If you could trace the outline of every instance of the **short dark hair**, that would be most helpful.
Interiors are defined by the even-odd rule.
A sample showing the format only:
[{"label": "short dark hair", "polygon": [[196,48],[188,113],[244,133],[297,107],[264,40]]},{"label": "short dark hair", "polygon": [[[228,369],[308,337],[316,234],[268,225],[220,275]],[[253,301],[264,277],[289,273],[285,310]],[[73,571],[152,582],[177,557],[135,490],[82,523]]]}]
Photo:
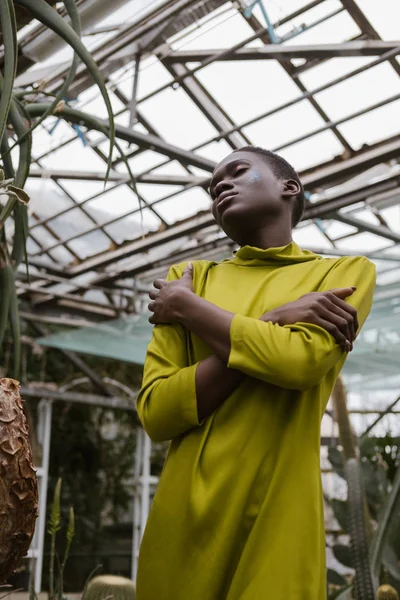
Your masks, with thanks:
[{"label": "short dark hair", "polygon": [[296,198],[295,204],[293,209],[292,218],[292,227],[294,228],[300,221],[303,215],[305,207],[305,198],[304,189],[298,174],[292,166],[282,157],[273,152],[260,147],[252,146],[246,146],[234,151],[234,152],[238,152],[242,151],[247,152],[251,152],[259,155],[264,158],[271,168],[275,176],[279,179],[294,179],[299,183],[300,191]]}]

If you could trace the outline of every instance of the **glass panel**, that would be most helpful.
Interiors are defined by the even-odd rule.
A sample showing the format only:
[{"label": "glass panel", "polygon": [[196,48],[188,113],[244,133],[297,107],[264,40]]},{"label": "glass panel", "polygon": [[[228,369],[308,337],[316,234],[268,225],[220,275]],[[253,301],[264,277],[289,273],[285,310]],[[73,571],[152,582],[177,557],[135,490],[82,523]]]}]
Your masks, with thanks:
[{"label": "glass panel", "polygon": [[251,141],[257,145],[266,146],[271,149],[274,149],[285,143],[290,142],[298,137],[308,133],[309,131],[322,126],[324,122],[317,112],[306,100],[292,107],[279,112],[248,127],[244,128],[243,132],[250,137]]},{"label": "glass panel", "polygon": [[369,233],[364,232],[356,235],[356,236],[342,240],[338,240],[336,244],[339,249],[352,251],[356,250],[361,253],[366,252],[366,253],[385,248],[392,245],[392,242],[376,235]]},{"label": "glass panel", "polygon": [[137,186],[139,194],[143,195],[148,203],[152,203],[171,194],[173,194],[180,191],[182,188],[181,186],[171,185],[145,184],[138,184]]},{"label": "glass panel", "polygon": [[[289,30],[301,27],[304,23],[308,23],[314,21],[323,17],[336,9],[339,2],[338,0],[329,0],[329,2],[323,2],[317,6],[305,12],[291,20],[288,24]],[[268,6],[268,14],[272,22],[276,23],[310,3],[310,0],[286,0],[283,2],[270,2]],[[280,36],[283,32],[282,29],[284,26],[277,28]]]},{"label": "glass panel", "polygon": [[222,160],[232,152],[232,149],[229,145],[225,140],[219,140],[221,141],[210,143],[196,151],[196,153],[204,157],[217,163]]},{"label": "glass panel", "polygon": [[324,61],[317,65],[307,70],[299,76],[300,79],[308,89],[313,90],[328,83],[337,78],[344,76],[349,73],[374,61],[376,57],[342,57],[340,58],[333,58],[328,61]]},{"label": "glass panel", "polygon": [[400,21],[400,3],[392,0],[381,0],[377,3],[376,0],[363,0],[360,6],[367,18],[370,19],[375,29],[376,29],[383,39],[394,40],[399,38],[399,29],[398,25]]},{"label": "glass panel", "polygon": [[162,166],[157,167],[151,170],[151,174],[164,175],[188,175],[187,171],[179,162],[174,160],[170,161],[165,157],[166,164],[162,164]]},{"label": "glass panel", "polygon": [[25,188],[31,198],[29,204],[29,212],[33,212],[41,219],[43,219],[54,216],[61,211],[74,206],[73,201],[69,199],[51,179],[47,178],[35,179],[31,178],[27,180]]},{"label": "glass panel", "polygon": [[301,247],[306,248],[313,247],[317,249],[319,248],[328,250],[332,248],[331,244],[316,225],[312,224],[299,228],[294,229],[293,234],[293,238],[296,243]]},{"label": "glass panel", "polygon": [[170,143],[185,149],[189,149],[201,143],[216,134],[216,130],[182,89],[174,90],[170,88],[158,95],[148,100],[140,105],[141,112],[152,124],[161,136]]},{"label": "glass panel", "polygon": [[66,239],[77,235],[94,226],[93,221],[85,215],[80,208],[76,208],[59,217],[55,217],[50,223],[50,226],[61,239]]},{"label": "glass panel", "polygon": [[332,220],[328,222],[324,220],[324,226],[325,224],[327,234],[332,238],[335,239],[341,236],[357,232],[357,228],[346,224],[340,223],[342,222]]},{"label": "glass panel", "polygon": [[282,156],[295,167],[297,171],[302,171],[330,160],[343,153],[343,148],[340,143],[331,131],[326,131],[278,152]]},{"label": "glass panel", "polygon": [[185,219],[196,214],[201,211],[208,211],[211,207],[211,203],[208,195],[202,189],[194,188],[175,197],[157,204],[157,212],[166,220],[169,225]]},{"label": "glass panel", "polygon": [[135,194],[127,186],[123,185],[115,189],[104,193],[99,197],[86,203],[85,208],[95,219],[98,223],[103,223],[115,217],[123,215],[131,211],[136,210],[139,206],[138,200]]},{"label": "glass panel", "polygon": [[82,260],[88,257],[109,249],[110,245],[110,240],[106,237],[102,231],[94,231],[69,242],[71,249],[79,255]]},{"label": "glass panel", "polygon": [[173,50],[186,49],[184,50],[207,49],[221,49],[228,48],[251,36],[254,32],[236,9],[235,11],[220,14],[207,23],[192,35],[185,38],[184,43],[178,41],[172,43]]},{"label": "glass panel", "polygon": [[316,95],[315,98],[332,120],[336,120],[368,107],[393,95],[400,93],[400,80],[398,76],[389,64],[381,64]]},{"label": "glass panel", "polygon": [[[239,125],[254,116],[262,114],[300,95],[298,88],[292,80],[277,62],[270,60],[218,62],[207,67],[197,74],[198,78],[209,90],[221,105]],[[263,87],[260,87],[260,82],[263,82]]]},{"label": "glass panel", "polygon": [[[129,160],[129,164],[132,170],[134,175],[139,174],[145,171],[152,169],[161,163],[167,158],[159,154],[150,150],[146,150],[137,155]],[[126,167],[121,163],[118,167],[118,171],[126,171]]]},{"label": "glass panel", "polygon": [[369,112],[338,127],[339,131],[343,134],[356,151],[367,144],[373,144],[377,142],[391,137],[400,133],[400,121],[399,117],[400,105],[400,100],[398,100],[378,109]]},{"label": "glass panel", "polygon": [[55,150],[41,161],[42,165],[50,169],[59,167],[69,169],[67,170],[81,169],[83,164],[86,170],[103,171],[105,163],[101,158],[97,156],[93,150],[87,144],[86,146],[78,139],[70,145]]},{"label": "glass panel", "polygon": [[[63,187],[68,192],[77,200],[81,201],[94,195],[102,192],[115,184],[115,182],[108,182],[105,189],[104,181],[76,180],[67,180],[59,179],[60,183]],[[79,171],[75,173],[79,176]],[[106,171],[104,169],[104,177]]]},{"label": "glass panel", "polygon": [[[289,45],[293,44],[300,45],[315,44],[338,43],[354,38],[360,34],[360,29],[346,11],[344,11],[326,20],[314,27],[305,30],[295,37],[293,41],[289,39],[286,43]],[[339,5],[336,1],[329,7],[329,12],[334,12]],[[306,22],[312,22],[318,20],[318,16],[314,19],[310,17]]]},{"label": "glass panel", "polygon": [[148,209],[144,209],[142,212],[142,217],[139,213],[135,215],[107,226],[104,228],[116,241],[119,245],[125,241],[140,238],[142,235],[151,231],[157,231],[161,224],[160,220]]}]

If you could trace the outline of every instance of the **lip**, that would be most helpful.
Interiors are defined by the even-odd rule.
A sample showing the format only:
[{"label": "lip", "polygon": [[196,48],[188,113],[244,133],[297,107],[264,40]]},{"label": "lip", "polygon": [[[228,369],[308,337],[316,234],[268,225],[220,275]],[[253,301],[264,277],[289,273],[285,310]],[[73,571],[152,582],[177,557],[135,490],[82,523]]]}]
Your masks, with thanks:
[{"label": "lip", "polygon": [[222,211],[220,210],[224,208],[225,208],[228,203],[230,202],[233,197],[237,195],[237,192],[223,192],[220,196],[218,200],[217,207],[218,212]]}]

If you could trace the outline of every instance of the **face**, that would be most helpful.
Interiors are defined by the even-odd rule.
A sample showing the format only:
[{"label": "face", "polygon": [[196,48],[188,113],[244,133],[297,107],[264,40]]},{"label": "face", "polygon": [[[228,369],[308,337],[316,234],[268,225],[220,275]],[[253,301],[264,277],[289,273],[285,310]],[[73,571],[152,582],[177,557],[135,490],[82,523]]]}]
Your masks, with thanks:
[{"label": "face", "polygon": [[293,200],[300,190],[296,181],[290,180],[286,181],[277,178],[272,171],[267,162],[262,156],[251,152],[242,151],[231,154],[218,165],[213,174],[210,186],[210,194],[213,201],[212,212],[217,222],[231,239],[240,244],[246,243],[245,239],[261,228],[277,226],[284,220],[291,220],[292,202],[287,200]]}]

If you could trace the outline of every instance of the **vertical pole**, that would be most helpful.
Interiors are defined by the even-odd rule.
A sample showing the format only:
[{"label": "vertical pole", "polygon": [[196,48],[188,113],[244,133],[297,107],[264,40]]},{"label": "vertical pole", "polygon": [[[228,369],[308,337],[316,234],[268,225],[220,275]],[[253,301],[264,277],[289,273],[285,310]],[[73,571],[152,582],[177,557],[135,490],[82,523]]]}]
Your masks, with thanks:
[{"label": "vertical pole", "polygon": [[39,427],[38,436],[42,446],[42,459],[41,476],[39,479],[39,513],[37,527],[37,553],[35,567],[35,593],[41,593],[41,586],[43,563],[44,540],[46,525],[46,511],[49,465],[51,434],[52,410],[52,401],[46,400],[42,400],[39,404]]},{"label": "vertical pole", "polygon": [[131,100],[129,104],[129,113],[130,111],[129,120],[129,128],[132,128],[136,119],[137,115],[137,94],[139,78],[141,55],[139,50],[135,55],[135,65],[133,83],[132,95]]},{"label": "vertical pole", "polygon": [[151,441],[148,435],[143,431],[144,440],[142,460],[142,481],[141,490],[142,494],[141,503],[141,539],[143,536],[149,512],[150,504],[150,480],[151,458]]},{"label": "vertical pole", "polygon": [[131,572],[132,580],[136,582],[138,559],[141,537],[140,516],[140,508],[141,504],[140,491],[141,466],[142,462],[143,444],[144,431],[139,425],[136,430],[135,466],[134,467],[134,486],[133,509],[133,529],[132,552],[132,559]]}]

